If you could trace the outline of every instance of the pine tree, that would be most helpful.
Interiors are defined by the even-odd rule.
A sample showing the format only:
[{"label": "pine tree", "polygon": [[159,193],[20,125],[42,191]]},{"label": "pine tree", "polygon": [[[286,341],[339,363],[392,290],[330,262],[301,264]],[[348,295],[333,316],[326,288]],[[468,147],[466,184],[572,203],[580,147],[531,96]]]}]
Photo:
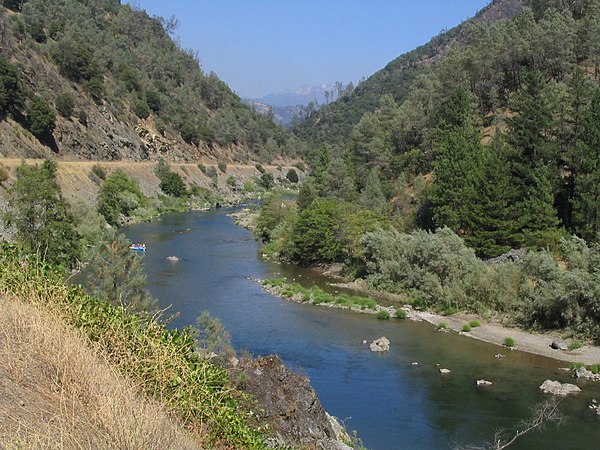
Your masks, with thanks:
[{"label": "pine tree", "polygon": [[372,168],[369,173],[366,180],[364,189],[362,191],[359,198],[359,205],[376,212],[384,212],[387,208],[387,202],[383,192],[380,177],[376,168]]},{"label": "pine tree", "polygon": [[91,295],[117,306],[122,306],[134,313],[143,314],[153,314],[157,308],[157,302],[146,290],[142,259],[128,248],[130,243],[122,233],[111,240],[100,245],[96,254],[90,263],[90,269],[87,281]]},{"label": "pine tree", "polygon": [[573,161],[574,181],[574,192],[572,201],[573,211],[573,228],[577,234],[588,240],[596,239],[600,228],[600,89],[596,89],[593,100],[584,120],[582,133],[576,147],[575,156]]}]

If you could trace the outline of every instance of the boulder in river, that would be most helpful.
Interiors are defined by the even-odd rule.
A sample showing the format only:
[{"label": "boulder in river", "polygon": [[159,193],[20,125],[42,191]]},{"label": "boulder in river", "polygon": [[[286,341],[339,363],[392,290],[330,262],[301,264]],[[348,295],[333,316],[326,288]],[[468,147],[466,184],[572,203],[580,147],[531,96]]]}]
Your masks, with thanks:
[{"label": "boulder in river", "polygon": [[439,371],[442,374],[447,374],[451,373],[451,370],[449,369],[444,368],[440,368]]},{"label": "boulder in river", "polygon": [[553,340],[550,346],[554,349],[562,350],[566,351],[568,348],[568,346],[566,342],[562,339],[555,339],[557,340]]},{"label": "boulder in river", "polygon": [[389,351],[390,347],[390,341],[385,337],[381,337],[381,338],[374,340],[370,345],[370,350],[374,352],[385,352]]},{"label": "boulder in river", "polygon": [[544,393],[560,396],[566,396],[572,394],[578,393],[582,390],[577,386],[572,384],[566,383],[561,383],[557,381],[546,380],[540,387],[540,390]]},{"label": "boulder in river", "polygon": [[578,367],[578,368],[574,370],[573,376],[576,378],[584,378],[591,381],[600,381],[600,374],[596,374],[592,372],[584,367]]},{"label": "boulder in river", "polygon": [[492,382],[482,379],[480,379],[476,381],[476,385],[479,386],[488,386],[492,385]]},{"label": "boulder in river", "polygon": [[176,262],[180,261],[180,258],[176,256],[170,256],[166,257],[166,260],[170,262]]}]

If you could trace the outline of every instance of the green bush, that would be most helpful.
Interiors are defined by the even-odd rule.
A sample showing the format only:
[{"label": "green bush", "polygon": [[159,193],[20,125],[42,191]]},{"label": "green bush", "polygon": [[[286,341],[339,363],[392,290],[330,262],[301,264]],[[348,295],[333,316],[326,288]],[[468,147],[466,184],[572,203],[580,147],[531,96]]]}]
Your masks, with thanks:
[{"label": "green bush", "polygon": [[581,348],[582,347],[582,343],[577,341],[575,341],[570,344],[569,343],[568,350],[571,351],[576,350]]},{"label": "green bush", "polygon": [[219,169],[222,173],[226,173],[227,171],[227,165],[226,163],[221,161],[221,162],[218,163],[218,167]]},{"label": "green bush", "polygon": [[407,314],[405,310],[401,309],[397,309],[395,313],[395,317],[403,320],[407,318]]},{"label": "green bush", "polygon": [[503,344],[505,346],[511,348],[515,346],[515,340],[513,339],[514,338],[508,337],[504,339]]},{"label": "green bush", "polygon": [[390,318],[391,317],[389,312],[385,310],[382,310],[378,312],[376,316],[378,320],[389,320]]},{"label": "green bush", "polygon": [[260,177],[258,181],[258,183],[263,189],[268,190],[272,189],[275,185],[274,176],[270,173],[265,171]]},{"label": "green bush", "polygon": [[473,320],[469,322],[469,326],[472,328],[475,328],[480,326],[480,322],[477,320]]},{"label": "green bush", "polygon": [[218,177],[218,173],[216,168],[214,167],[216,166],[209,166],[206,170],[206,175],[216,181]]},{"label": "green bush", "polygon": [[144,204],[145,198],[140,189],[137,181],[128,177],[121,169],[117,169],[105,180],[100,189],[98,196],[98,210],[104,217],[107,222],[114,226],[119,226],[119,215],[131,216],[136,209]]},{"label": "green bush", "polygon": [[472,328],[469,324],[464,324],[462,328],[462,331],[465,332],[470,332]]},{"label": "green bush", "polygon": [[55,106],[58,113],[63,117],[67,118],[71,116],[73,112],[74,105],[74,101],[71,95],[67,93],[61,93],[56,97],[55,102]]},{"label": "green bush", "polygon": [[44,140],[50,138],[54,129],[56,116],[55,112],[44,99],[38,96],[34,96],[30,101],[28,105],[29,125],[30,130],[37,138]]},{"label": "green bush", "polygon": [[292,183],[298,183],[299,179],[297,172],[292,168],[287,172],[286,177],[287,180]]},{"label": "green bush", "polygon": [[197,165],[199,169],[202,173],[206,173],[207,169],[205,165],[202,163],[198,163]]},{"label": "green bush", "polygon": [[169,172],[167,175],[163,176],[160,183],[160,187],[163,192],[168,195],[175,197],[184,197],[187,193],[187,189],[185,184],[182,178],[179,173],[175,172]]},{"label": "green bush", "polygon": [[226,181],[227,185],[228,185],[233,188],[236,188],[237,186],[237,179],[232,175],[228,177]]},{"label": "green bush", "polygon": [[87,127],[88,123],[88,119],[87,114],[84,110],[80,110],[78,114],[78,120],[80,124]]},{"label": "green bush", "polygon": [[255,166],[256,169],[262,174],[264,174],[266,172],[262,165],[260,163],[256,163]]},{"label": "green bush", "polygon": [[447,329],[447,324],[444,322],[439,322],[441,323],[438,323],[437,327],[440,331],[441,330]]},{"label": "green bush", "polygon": [[133,101],[132,106],[132,112],[138,117],[143,119],[147,118],[150,114],[151,110],[144,98],[143,99],[138,98]]}]

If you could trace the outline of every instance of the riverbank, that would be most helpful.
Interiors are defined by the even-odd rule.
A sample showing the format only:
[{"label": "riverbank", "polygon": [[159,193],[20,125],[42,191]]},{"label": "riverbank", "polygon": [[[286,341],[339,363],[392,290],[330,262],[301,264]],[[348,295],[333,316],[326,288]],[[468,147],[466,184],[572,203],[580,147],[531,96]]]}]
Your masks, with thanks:
[{"label": "riverbank", "polygon": [[[399,314],[409,320],[427,322],[444,332],[455,332],[463,336],[502,347],[502,352],[518,351],[546,357],[565,362],[589,365],[600,363],[600,347],[582,344],[580,348],[569,350],[560,350],[550,347],[553,341],[563,339],[559,332],[540,333],[524,330],[488,320],[474,314],[464,313],[458,313],[446,316],[430,311],[420,311],[403,302],[403,297],[396,294],[378,292],[374,293],[362,283],[355,281],[347,283],[330,283],[331,286],[349,289],[359,292],[367,298],[376,298],[390,303],[394,303],[398,306],[385,306],[378,304],[372,307],[351,306],[346,301],[340,302],[333,300],[317,302],[307,299],[306,295],[300,292],[294,293],[289,285],[278,285],[268,281],[254,280],[260,283],[264,290],[285,300],[300,303],[309,303],[314,305],[340,309],[346,309],[359,313],[376,315],[383,311],[387,312],[390,318],[397,317],[399,309],[405,312]],[[337,274],[336,268],[322,267],[316,267],[313,269],[324,275]],[[469,327],[470,331],[464,331],[463,327],[474,321],[480,324],[475,327]],[[509,348],[504,344],[508,338],[514,342],[514,346]],[[577,341],[565,339],[567,345]]]}]

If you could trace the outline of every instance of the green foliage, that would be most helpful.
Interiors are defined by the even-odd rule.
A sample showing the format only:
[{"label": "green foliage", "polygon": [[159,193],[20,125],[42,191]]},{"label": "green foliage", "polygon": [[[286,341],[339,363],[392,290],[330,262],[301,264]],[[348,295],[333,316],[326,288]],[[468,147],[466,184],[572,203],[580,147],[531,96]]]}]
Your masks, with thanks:
[{"label": "green foliage", "polygon": [[101,298],[115,306],[120,306],[135,314],[152,315],[157,311],[157,301],[146,291],[142,259],[129,249],[130,243],[122,233],[99,245],[95,254],[90,261],[87,277],[87,287],[91,295],[97,298]]},{"label": "green foliage", "polygon": [[67,93],[61,93],[56,97],[55,102],[55,106],[57,111],[61,116],[66,118],[70,117],[73,113],[74,105],[74,101],[71,95]]},{"label": "green foliage", "polygon": [[219,319],[212,316],[208,311],[204,311],[197,319],[198,334],[197,339],[198,343],[198,347],[208,354],[215,353],[220,359],[229,358],[235,356],[231,341],[231,337]]},{"label": "green foliage", "polygon": [[137,181],[128,177],[126,173],[119,169],[117,169],[105,180],[100,189],[98,196],[98,210],[104,217],[108,223],[114,226],[119,226],[119,215],[129,216],[132,215],[136,208],[144,204],[145,199],[139,188]]},{"label": "green foliage", "polygon": [[55,122],[56,116],[55,112],[44,99],[38,96],[34,96],[28,103],[29,129],[35,136],[42,140],[46,140],[50,138],[55,126]]},{"label": "green foliage", "polygon": [[571,351],[579,349],[583,346],[581,342],[575,341],[574,341],[568,346],[568,350]]},{"label": "green foliage", "polygon": [[403,320],[407,318],[407,314],[405,310],[401,309],[397,309],[395,313],[395,317],[398,319],[399,319]]},{"label": "green foliage", "polygon": [[475,328],[480,326],[480,322],[477,320],[473,320],[469,322],[469,326],[472,328]]},{"label": "green foliage", "polygon": [[175,197],[184,197],[187,193],[187,189],[185,184],[180,174],[176,172],[169,172],[168,174],[161,178],[160,187],[163,192],[168,195]]},{"label": "green foliage", "polygon": [[101,180],[105,180],[107,176],[107,173],[105,168],[100,165],[100,164],[97,163],[93,165],[91,170],[92,174],[96,176],[97,178]]},{"label": "green foliage", "polygon": [[232,175],[228,177],[226,181],[227,185],[233,188],[236,188],[237,186],[237,179],[235,178],[236,177]]},{"label": "green foliage", "polygon": [[380,310],[376,315],[377,319],[380,320],[389,320],[390,318],[391,317],[389,312],[385,310]]},{"label": "green foliage", "polygon": [[515,341],[513,338],[509,337],[508,337],[504,339],[503,344],[505,346],[511,348],[515,347]]},{"label": "green foliage", "polygon": [[251,413],[242,406],[243,395],[235,390],[229,380],[225,370],[214,365],[198,354],[195,337],[195,331],[191,329],[169,330],[164,325],[151,318],[142,319],[126,310],[87,295],[80,286],[67,286],[63,281],[65,274],[39,262],[36,258],[4,245],[0,254],[0,296],[14,296],[33,303],[41,302],[61,317],[67,324],[80,330],[91,342],[94,347],[122,376],[131,380],[143,394],[152,397],[166,406],[187,428],[206,431],[213,446],[225,445],[233,448],[266,449],[263,436],[249,425]]},{"label": "green foliage", "polygon": [[264,171],[266,172],[262,173],[258,181],[258,183],[263,189],[267,190],[271,190],[275,185],[274,177],[271,173]]},{"label": "green foliage", "polygon": [[293,183],[298,183],[299,179],[297,172],[292,168],[290,169],[289,169],[286,175],[286,179],[290,182]]},{"label": "green foliage", "polygon": [[77,221],[70,211],[67,203],[63,198],[56,180],[56,163],[47,160],[40,166],[28,166],[23,163],[17,170],[17,179],[12,185],[9,190],[11,208],[4,218],[6,224],[13,225],[16,230],[16,238],[30,251],[37,253],[41,259],[53,264],[62,265],[68,268],[74,267],[80,257],[79,236],[76,230]]},{"label": "green foliage", "polygon": [[209,166],[206,170],[206,175],[216,181],[218,177],[218,173],[216,167],[214,166]]},{"label": "green foliage", "polygon": [[439,322],[437,326],[438,330],[443,330],[447,329],[447,324],[444,322]]},{"label": "green foliage", "polygon": [[21,88],[16,66],[11,64],[2,56],[0,56],[0,115],[4,115],[14,111],[21,106],[22,98]]},{"label": "green foliage", "polygon": [[201,172],[206,174],[207,170],[206,166],[202,163],[198,163],[198,165],[197,165]]},{"label": "green foliage", "polygon": [[151,110],[147,103],[145,99],[138,98],[133,101],[131,108],[133,113],[140,118],[145,119],[150,115]]},{"label": "green foliage", "polygon": [[226,173],[227,171],[227,164],[224,162],[220,161],[218,164],[218,166],[219,170],[223,173]]},{"label": "green foliage", "polygon": [[471,324],[464,324],[462,328],[462,331],[465,332],[470,332],[472,328],[470,325]]},{"label": "green foliage", "polygon": [[88,123],[88,119],[86,111],[80,110],[78,114],[78,120],[80,124],[86,127],[87,127]]}]

